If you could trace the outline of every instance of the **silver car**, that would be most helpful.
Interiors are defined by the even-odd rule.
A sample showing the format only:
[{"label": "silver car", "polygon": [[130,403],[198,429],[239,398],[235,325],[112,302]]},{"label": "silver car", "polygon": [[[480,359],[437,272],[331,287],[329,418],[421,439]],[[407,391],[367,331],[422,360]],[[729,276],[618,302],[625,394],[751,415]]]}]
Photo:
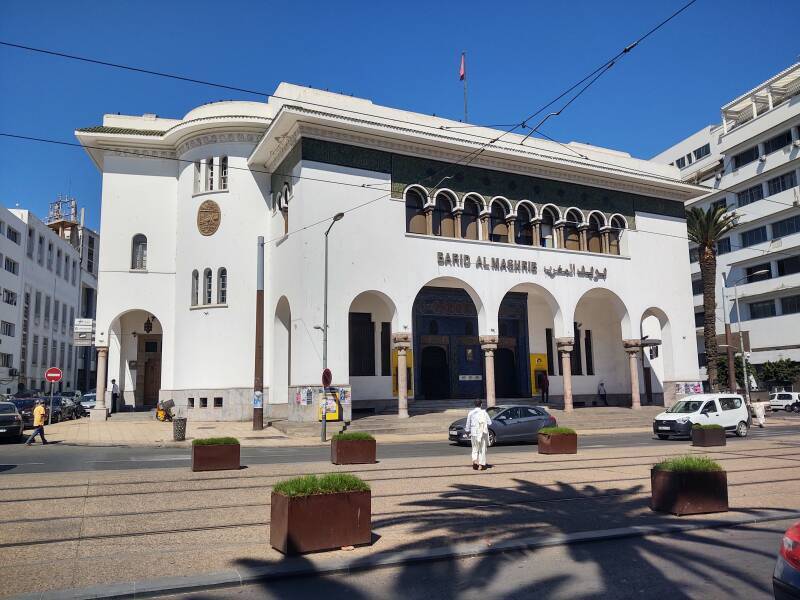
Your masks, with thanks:
[{"label": "silver car", "polygon": [[[497,443],[514,442],[536,442],[538,432],[542,427],[556,426],[556,419],[549,414],[543,407],[523,405],[504,405],[487,408],[487,412],[492,420],[489,430],[489,447]],[[462,418],[452,423],[449,427],[449,440],[461,444],[469,443],[469,436],[464,429],[467,418]]]}]

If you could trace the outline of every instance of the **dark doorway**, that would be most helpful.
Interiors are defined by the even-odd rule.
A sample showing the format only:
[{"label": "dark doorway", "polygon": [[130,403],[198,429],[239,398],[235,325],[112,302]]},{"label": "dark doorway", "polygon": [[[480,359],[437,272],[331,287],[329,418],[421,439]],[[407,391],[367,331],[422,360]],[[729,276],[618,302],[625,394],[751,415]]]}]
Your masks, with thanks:
[{"label": "dark doorway", "polygon": [[513,349],[509,348],[498,348],[495,354],[495,383],[496,397],[501,398],[518,397],[520,394],[518,388],[517,365]]},{"label": "dark doorway", "polygon": [[447,352],[443,347],[437,346],[428,346],[422,349],[421,364],[421,393],[425,399],[436,399],[449,398],[450,394],[449,375],[449,369]]}]

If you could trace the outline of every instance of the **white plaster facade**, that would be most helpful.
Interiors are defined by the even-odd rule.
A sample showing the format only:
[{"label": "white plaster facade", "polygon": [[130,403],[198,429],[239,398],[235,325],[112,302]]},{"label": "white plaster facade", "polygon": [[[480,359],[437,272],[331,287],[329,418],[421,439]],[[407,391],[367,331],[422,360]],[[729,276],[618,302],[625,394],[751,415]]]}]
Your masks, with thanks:
[{"label": "white plaster facade", "polygon": [[[469,323],[464,356],[479,362],[473,378],[462,380],[455,363],[449,365],[453,396],[463,381],[480,381],[480,395],[495,398],[490,378],[496,341],[503,353],[505,321],[497,316],[508,291],[523,293],[525,344],[515,347],[514,370],[526,384],[513,395],[531,398],[535,384],[528,361],[547,354],[545,330],[549,330],[552,402],[593,404],[601,379],[614,403],[635,403],[630,376],[638,372],[641,393],[656,403],[675,394],[673,383],[698,381],[689,271],[685,258],[685,224],[681,204],[703,190],[677,180],[677,168],[631,158],[628,154],[573,143],[574,156],[557,144],[510,135],[469,159],[465,159],[499,132],[478,128],[468,133],[445,129],[459,123],[378,106],[368,101],[281,83],[270,103],[224,102],[197,107],[182,119],[106,115],[103,125],[75,132],[103,175],[97,345],[108,348],[108,379],[118,379],[126,404],[140,406],[171,397],[195,419],[249,419],[253,387],[257,237],[265,236],[264,381],[268,414],[315,420],[314,407],[300,403],[299,391],[321,383],[325,231],[336,213],[345,213],[329,233],[328,363],[335,385],[350,390],[353,407],[398,406],[398,364],[409,359],[411,408],[424,397],[416,388],[421,378],[414,304],[420,292],[449,294],[441,288],[463,289],[474,308],[475,330]],[[426,205],[419,210],[428,220],[446,180],[453,202],[446,218],[459,218],[471,191],[481,197],[479,240],[409,232],[407,224],[409,190],[419,189]],[[555,210],[553,233],[544,246],[488,240],[494,203],[503,206],[502,222],[537,231],[546,204]],[[576,323],[592,334],[594,374],[590,376],[584,342],[581,374],[570,377],[572,394],[564,391],[561,350],[568,359]],[[375,360],[358,351],[358,375],[353,371],[352,314],[367,315],[360,343]],[[219,206],[218,229],[202,232],[207,199]],[[586,250],[592,234],[604,244],[619,244],[619,254]],[[657,357],[637,350],[644,335],[661,341]],[[138,259],[134,237],[146,236],[146,265]],[[569,249],[563,232],[574,226],[575,249]],[[226,298],[220,300],[220,269],[226,269]],[[653,375],[647,390],[641,374],[643,366]],[[205,270],[211,273],[210,297],[205,297]],[[539,197],[519,198],[518,184]],[[144,352],[145,337],[153,354]],[[225,190],[222,174],[227,159]]]},{"label": "white plaster facade", "polygon": [[[721,123],[704,128],[653,158],[657,162],[681,164],[681,177],[686,181],[696,182],[709,188],[708,194],[688,201],[686,206],[706,208],[717,202],[739,215],[739,225],[733,229],[719,251],[716,286],[718,331],[722,333],[726,319],[736,332],[739,326],[735,308],[733,283],[738,282],[742,330],[749,333],[751,363],[757,364],[786,358],[800,362],[800,187],[800,63],[796,63],[722,107]],[[703,305],[699,265],[694,256],[691,263],[695,310],[698,314],[697,343],[702,360],[704,356],[702,325]],[[708,153],[696,160],[697,151],[705,146]]]}]

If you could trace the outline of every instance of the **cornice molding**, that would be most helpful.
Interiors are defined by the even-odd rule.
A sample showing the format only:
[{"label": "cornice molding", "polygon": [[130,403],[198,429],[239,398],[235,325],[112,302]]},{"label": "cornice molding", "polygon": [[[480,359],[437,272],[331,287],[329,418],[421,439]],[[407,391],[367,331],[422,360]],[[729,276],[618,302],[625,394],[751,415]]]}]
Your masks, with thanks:
[{"label": "cornice molding", "polygon": [[199,133],[188,137],[182,140],[177,146],[176,150],[178,155],[182,155],[191,150],[207,145],[221,143],[248,143],[256,145],[262,136],[262,132],[250,130],[241,130],[243,131],[211,133]]}]

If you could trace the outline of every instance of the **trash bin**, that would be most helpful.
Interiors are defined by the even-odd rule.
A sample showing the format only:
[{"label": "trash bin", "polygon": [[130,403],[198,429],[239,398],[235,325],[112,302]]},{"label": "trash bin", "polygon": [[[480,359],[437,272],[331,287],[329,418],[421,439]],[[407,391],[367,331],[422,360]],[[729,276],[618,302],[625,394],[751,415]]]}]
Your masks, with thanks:
[{"label": "trash bin", "polygon": [[174,441],[184,441],[186,438],[186,430],[187,418],[177,417],[173,419],[173,437]]}]

